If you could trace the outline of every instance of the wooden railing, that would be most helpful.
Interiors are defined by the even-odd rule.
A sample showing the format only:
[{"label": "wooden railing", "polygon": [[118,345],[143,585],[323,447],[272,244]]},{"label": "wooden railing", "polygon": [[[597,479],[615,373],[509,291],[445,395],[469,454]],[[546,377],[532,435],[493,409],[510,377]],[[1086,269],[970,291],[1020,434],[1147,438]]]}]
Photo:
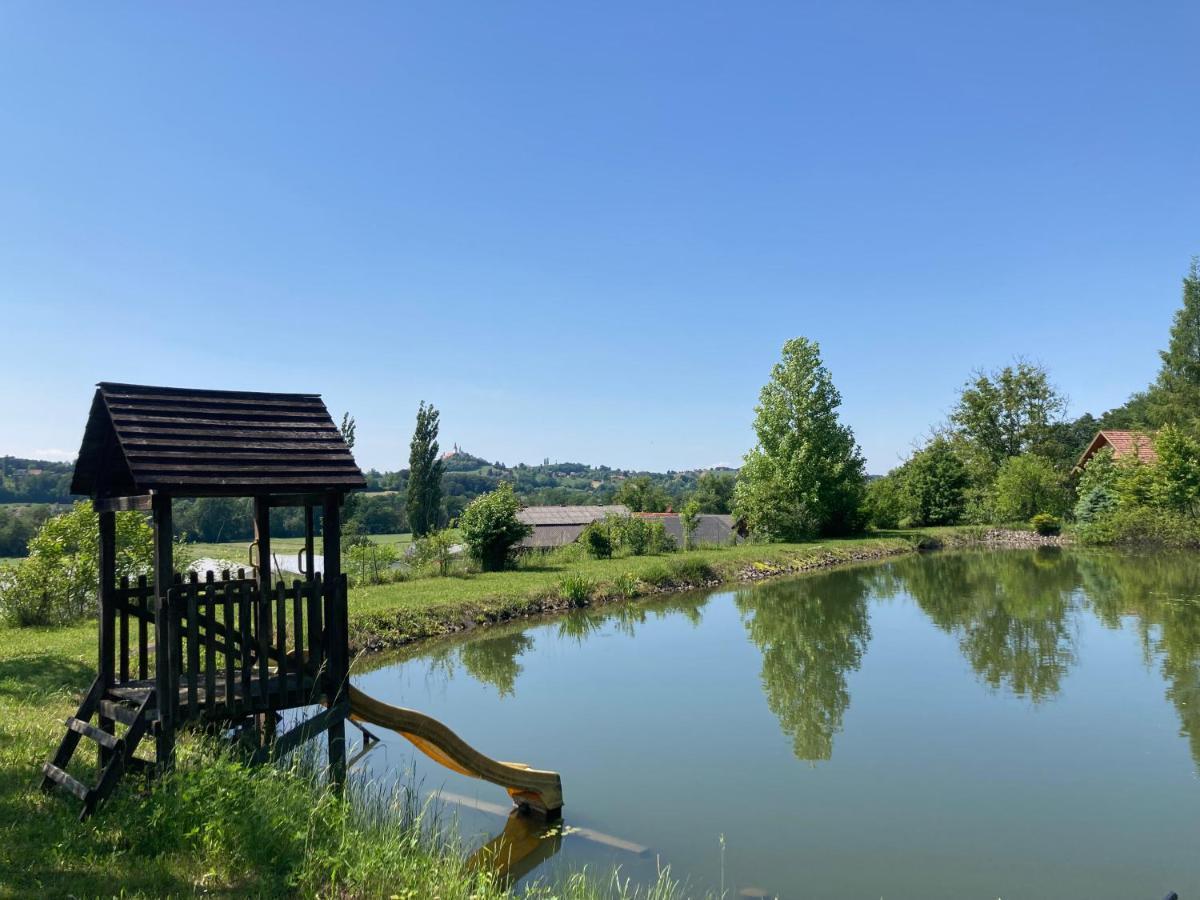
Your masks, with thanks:
[{"label": "wooden railing", "polygon": [[[312,582],[277,583],[273,592],[264,599],[256,582],[244,580],[193,580],[177,582],[168,593],[166,608],[166,640],[170,662],[157,668],[161,713],[172,723],[202,715],[228,717],[298,707],[317,702],[330,685],[322,680],[330,670],[332,637],[327,626],[335,603],[344,616],[345,580],[325,585],[319,576]],[[341,672],[341,653],[334,651]]]}]

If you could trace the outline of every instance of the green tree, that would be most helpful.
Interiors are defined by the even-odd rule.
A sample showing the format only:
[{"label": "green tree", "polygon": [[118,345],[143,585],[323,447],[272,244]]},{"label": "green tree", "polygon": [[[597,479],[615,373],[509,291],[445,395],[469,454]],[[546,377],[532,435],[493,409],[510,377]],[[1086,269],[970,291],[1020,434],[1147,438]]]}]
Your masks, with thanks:
[{"label": "green tree", "polygon": [[818,344],[801,337],[785,343],[781,361],[774,366],[770,381],[761,389],[754,425],[757,441],[739,472],[735,490],[735,506],[754,532],[774,540],[804,540],[819,534],[844,533],[859,528],[864,490],[863,458],[850,428],[839,421],[837,411],[842,399],[821,359]]},{"label": "green tree", "polygon": [[1004,521],[1027,521],[1036,514],[1044,512],[1060,516],[1066,507],[1067,496],[1062,477],[1046,459],[1031,453],[1006,459],[1001,465],[994,484],[994,506],[998,517]]},{"label": "green tree", "polygon": [[937,436],[908,460],[902,468],[903,497],[907,518],[915,525],[945,525],[957,523],[964,514],[969,477],[967,469],[950,440],[943,436]]},{"label": "green tree", "polygon": [[981,462],[995,470],[1005,459],[1032,452],[1052,457],[1056,456],[1053,447],[1066,405],[1066,400],[1051,383],[1045,368],[1022,360],[992,373],[978,372],[964,386],[949,419],[957,434]]},{"label": "green tree", "polygon": [[624,480],[614,496],[614,502],[626,506],[631,512],[662,512],[667,509],[670,501],[665,491],[646,475],[641,475]]},{"label": "green tree", "polygon": [[[29,541],[29,555],[13,567],[0,570],[0,616],[18,625],[53,625],[84,618],[96,611],[99,576],[99,518],[88,501],[77,501],[68,512],[49,519]],[[127,575],[132,577],[150,572],[153,564],[153,534],[144,516],[136,512],[116,513],[116,577]],[[185,567],[186,558],[183,553],[176,553],[177,569]]]},{"label": "green tree", "polygon": [[1155,441],[1157,461],[1154,467],[1154,498],[1157,504],[1171,510],[1195,517],[1200,509],[1200,442],[1173,425],[1165,425],[1159,432]]},{"label": "green tree", "polygon": [[414,535],[420,537],[436,529],[439,522],[442,494],[443,463],[439,456],[438,434],[440,414],[433,406],[422,401],[418,409],[415,428],[410,447],[410,462],[406,506],[409,524]]},{"label": "green tree", "polygon": [[1183,279],[1182,306],[1175,313],[1167,349],[1160,352],[1162,363],[1157,380],[1147,393],[1148,417],[1155,426],[1170,423],[1189,425],[1195,423],[1200,413],[1200,258],[1194,257],[1188,273]]},{"label": "green tree", "polygon": [[472,556],[479,562],[484,571],[499,571],[508,564],[518,543],[531,532],[532,528],[519,520],[517,514],[521,507],[510,483],[504,482],[494,491],[475,498],[466,508],[458,522],[464,542]]},{"label": "green tree", "polygon": [[690,550],[692,546],[692,538],[699,523],[700,509],[699,503],[693,499],[683,506],[679,513],[683,542],[683,550]]},{"label": "green tree", "polygon": [[900,520],[908,516],[902,476],[898,468],[885,476],[873,478],[866,485],[864,504],[864,511],[869,525],[879,529],[890,529],[898,527]]},{"label": "green tree", "polygon": [[709,471],[701,474],[692,497],[699,504],[700,512],[708,514],[727,514],[731,511],[736,478],[735,473]]}]

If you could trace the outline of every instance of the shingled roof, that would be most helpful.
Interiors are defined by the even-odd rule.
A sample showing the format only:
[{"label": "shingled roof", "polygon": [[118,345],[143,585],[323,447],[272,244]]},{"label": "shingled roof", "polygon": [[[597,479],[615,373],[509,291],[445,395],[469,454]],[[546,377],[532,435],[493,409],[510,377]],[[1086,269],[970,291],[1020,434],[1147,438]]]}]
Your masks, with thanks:
[{"label": "shingled roof", "polygon": [[72,482],[72,493],[102,497],[127,497],[162,491],[178,496],[248,496],[270,494],[310,494],[328,491],[344,492],[366,487],[365,479],[319,395],[198,390],[101,382],[96,390]]},{"label": "shingled roof", "polygon": [[1076,468],[1082,468],[1096,453],[1105,448],[1111,448],[1114,459],[1121,459],[1135,454],[1141,462],[1153,465],[1157,460],[1157,454],[1154,444],[1154,435],[1141,431],[1119,430],[1100,430],[1077,461]]}]

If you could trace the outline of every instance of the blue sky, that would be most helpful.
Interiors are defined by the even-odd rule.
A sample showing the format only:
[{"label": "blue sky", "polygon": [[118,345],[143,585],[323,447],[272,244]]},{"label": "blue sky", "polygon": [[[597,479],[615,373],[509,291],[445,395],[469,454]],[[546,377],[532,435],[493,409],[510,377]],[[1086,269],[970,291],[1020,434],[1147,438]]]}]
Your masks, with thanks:
[{"label": "blue sky", "polygon": [[29,456],[77,449],[94,381],[322,392],[333,411],[357,415],[360,463],[384,469],[404,466],[416,403],[426,398],[442,409],[442,440],[508,463],[554,458],[658,470],[735,463],[752,442],[752,405],[785,339],[801,334],[819,341],[872,472],[884,472],[947,410],[970,370],[1025,356],[1046,364],[1076,413],[1112,407],[1153,378],[1190,255],[1200,252],[1199,5],[1192,3],[927,3],[53,4],[5,3],[0,20],[0,451]]}]

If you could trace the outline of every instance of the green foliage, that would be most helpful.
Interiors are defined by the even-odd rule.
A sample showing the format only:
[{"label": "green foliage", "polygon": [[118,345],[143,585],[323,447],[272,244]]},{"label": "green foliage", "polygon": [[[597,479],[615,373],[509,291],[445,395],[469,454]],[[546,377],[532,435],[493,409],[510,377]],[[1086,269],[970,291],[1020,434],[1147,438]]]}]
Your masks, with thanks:
[{"label": "green foliage", "polygon": [[635,574],[628,572],[618,574],[613,582],[613,590],[616,595],[626,599],[632,599],[638,596],[641,592],[641,582]]},{"label": "green foliage", "polygon": [[667,509],[670,501],[664,490],[647,475],[640,475],[623,481],[613,499],[614,503],[624,505],[632,512],[662,512]]},{"label": "green foliage", "polygon": [[[20,625],[61,624],[86,617],[96,611],[99,575],[99,517],[88,501],[77,501],[69,511],[47,520],[29,543],[29,556],[15,565],[0,571],[0,617]],[[117,576],[135,576],[151,572],[153,561],[153,536],[144,516],[136,512],[116,513]],[[180,553],[176,562],[185,563],[184,554]]]},{"label": "green foliage", "polygon": [[1157,505],[1195,518],[1200,509],[1200,442],[1177,427],[1168,424],[1159,431],[1155,441],[1157,456],[1154,475],[1153,498]]},{"label": "green foliage", "polygon": [[427,405],[422,400],[418,409],[415,428],[410,447],[409,473],[407,487],[407,514],[413,534],[418,537],[425,535],[437,528],[441,509],[443,462],[439,457],[438,435],[440,414],[432,405]]},{"label": "green foliage", "polygon": [[29,541],[49,517],[60,509],[50,504],[35,504],[37,505],[0,507],[0,557],[22,557],[27,554]]},{"label": "green foliage", "polygon": [[902,485],[903,515],[912,525],[923,526],[950,525],[960,521],[966,509],[966,493],[970,483],[967,469],[950,440],[939,435],[917,452],[901,467],[900,476]]},{"label": "green foliage", "polygon": [[1118,505],[1118,499],[1114,490],[1103,485],[1098,485],[1091,488],[1085,493],[1081,493],[1073,511],[1076,522],[1082,525],[1092,524],[1115,511]]},{"label": "green foliage", "polygon": [[614,548],[613,529],[605,520],[590,522],[583,530],[580,536],[579,541],[586,549],[590,556],[596,559],[608,559],[612,557]]},{"label": "green foliage", "polygon": [[729,514],[732,509],[734,491],[736,483],[736,475],[731,472],[708,471],[701,474],[692,498],[699,506],[699,512],[707,514]]},{"label": "green foliage", "polygon": [[699,523],[700,507],[698,502],[693,499],[686,504],[679,513],[682,532],[683,550],[690,550],[692,545],[692,538]]},{"label": "green foliage", "polygon": [[869,480],[866,486],[864,501],[864,511],[868,524],[877,529],[893,529],[898,527],[901,521],[907,514],[902,475],[896,470],[887,475]]},{"label": "green foliage", "polygon": [[1157,380],[1147,393],[1145,404],[1147,421],[1153,425],[1175,424],[1192,425],[1200,415],[1200,258],[1193,257],[1188,274],[1183,278],[1182,305],[1175,313],[1167,349],[1160,352],[1162,364]]},{"label": "green foliage", "polygon": [[521,522],[516,515],[521,507],[510,483],[504,483],[494,491],[476,498],[467,507],[461,516],[459,524],[463,539],[472,557],[477,560],[484,571],[497,571],[506,567],[520,541],[532,531],[531,527]]},{"label": "green foliage", "polygon": [[842,400],[820,358],[819,345],[802,337],[785,343],[781,361],[774,366],[770,381],[762,388],[754,422],[757,444],[746,456],[735,487],[735,507],[756,534],[773,540],[800,541],[819,535],[851,532],[861,524],[860,508],[864,490],[863,459],[850,428],[838,421],[837,410]]},{"label": "green foliage", "polygon": [[394,545],[377,543],[369,540],[361,540],[347,546],[345,554],[347,574],[353,578],[356,585],[374,585],[399,580],[403,577],[403,571],[393,567],[399,560],[399,555]]},{"label": "green foliage", "polygon": [[1061,422],[1067,401],[1050,383],[1045,368],[1022,360],[993,373],[977,372],[963,388],[950,420],[958,435],[982,465],[996,469],[1008,458],[1030,453],[1048,455],[1047,446],[1054,441],[1056,425]]},{"label": "green foliage", "polygon": [[1030,523],[1033,527],[1036,533],[1043,536],[1051,536],[1059,534],[1061,530],[1061,521],[1055,516],[1048,513],[1039,513],[1031,518]]},{"label": "green foliage", "polygon": [[1087,523],[1081,523],[1075,530],[1079,539],[1083,544],[1100,545],[1116,544],[1190,548],[1200,547],[1200,527],[1194,519],[1169,510],[1127,503],[1118,505],[1114,510]]},{"label": "green foliage", "polygon": [[413,557],[415,566],[419,569],[427,571],[431,570],[436,574],[443,577],[449,575],[454,561],[454,549],[456,542],[452,529],[442,529],[431,533],[413,542]]},{"label": "green foliage", "polygon": [[1001,465],[994,484],[994,501],[996,513],[1002,521],[1026,521],[1039,513],[1062,514],[1067,505],[1067,495],[1061,476],[1048,461],[1031,453],[1006,459]]},{"label": "green foliage", "polygon": [[579,572],[566,574],[560,581],[558,587],[558,592],[561,597],[575,606],[587,605],[596,587],[595,580]]}]

